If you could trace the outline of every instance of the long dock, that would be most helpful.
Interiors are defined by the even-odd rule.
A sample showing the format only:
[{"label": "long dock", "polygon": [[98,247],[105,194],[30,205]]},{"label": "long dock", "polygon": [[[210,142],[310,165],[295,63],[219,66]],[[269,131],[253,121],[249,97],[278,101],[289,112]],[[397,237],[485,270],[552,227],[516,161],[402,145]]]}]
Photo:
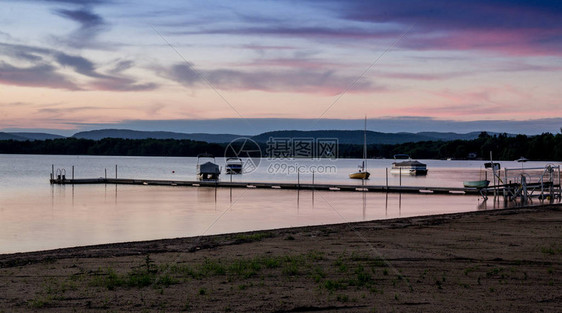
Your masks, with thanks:
[{"label": "long dock", "polygon": [[231,188],[279,189],[292,190],[331,191],[366,192],[388,192],[411,193],[434,194],[461,195],[481,195],[495,188],[492,186],[481,189],[473,188],[451,187],[410,186],[361,185],[335,184],[286,183],[266,182],[236,182],[207,180],[195,181],[169,180],[137,179],[115,178],[60,179],[56,178],[49,180],[51,184],[69,185],[76,184],[111,184],[134,185],[173,186],[198,187]]}]

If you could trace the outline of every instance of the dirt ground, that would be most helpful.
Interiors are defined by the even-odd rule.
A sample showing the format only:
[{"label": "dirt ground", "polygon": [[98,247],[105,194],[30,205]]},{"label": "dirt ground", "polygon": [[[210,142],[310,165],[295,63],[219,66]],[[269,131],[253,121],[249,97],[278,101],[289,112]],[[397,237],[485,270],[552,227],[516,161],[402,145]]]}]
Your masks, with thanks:
[{"label": "dirt ground", "polygon": [[0,255],[0,312],[24,312],[35,311],[58,312],[122,312],[306,312],[310,311],[343,312],[562,312],[562,206],[558,205],[411,218],[200,237],[93,246],[28,253]]}]

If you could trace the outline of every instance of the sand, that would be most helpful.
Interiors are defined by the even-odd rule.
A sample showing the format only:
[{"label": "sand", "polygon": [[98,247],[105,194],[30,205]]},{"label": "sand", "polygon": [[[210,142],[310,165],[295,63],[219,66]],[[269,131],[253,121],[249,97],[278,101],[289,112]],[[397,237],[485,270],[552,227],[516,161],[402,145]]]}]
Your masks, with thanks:
[{"label": "sand", "polygon": [[27,253],[0,255],[0,312],[24,312],[35,311],[58,312],[138,312],[415,312],[560,312],[562,307],[562,205],[552,205],[527,208],[521,208],[310,227],[213,236],[91,246]]}]

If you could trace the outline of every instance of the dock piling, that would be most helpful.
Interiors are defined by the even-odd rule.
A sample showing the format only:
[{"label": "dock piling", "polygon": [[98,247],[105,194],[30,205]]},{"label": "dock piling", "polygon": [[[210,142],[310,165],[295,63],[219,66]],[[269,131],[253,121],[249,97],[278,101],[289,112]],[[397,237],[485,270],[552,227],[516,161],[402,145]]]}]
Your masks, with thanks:
[{"label": "dock piling", "polygon": [[386,180],[386,189],[388,192],[388,168],[385,168]]}]

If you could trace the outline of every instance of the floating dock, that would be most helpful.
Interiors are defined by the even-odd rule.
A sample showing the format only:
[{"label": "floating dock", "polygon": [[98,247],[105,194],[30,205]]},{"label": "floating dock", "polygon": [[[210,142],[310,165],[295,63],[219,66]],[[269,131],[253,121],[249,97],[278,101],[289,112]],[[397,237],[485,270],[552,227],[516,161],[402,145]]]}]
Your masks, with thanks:
[{"label": "floating dock", "polygon": [[[194,181],[174,180],[137,179],[117,178],[118,169],[115,165],[115,178],[108,178],[106,168],[105,177],[74,179],[74,166],[72,166],[71,179],[67,178],[65,169],[55,169],[53,164],[50,179],[51,184],[67,185],[84,184],[144,185],[165,186],[203,187],[220,188],[282,189],[289,190],[330,191],[365,192],[379,192],[458,195],[479,195],[487,200],[489,192],[495,198],[502,195],[505,201],[512,201],[518,199],[525,201],[532,198],[562,201],[561,170],[560,166],[547,165],[543,168],[521,168],[519,176],[515,175],[508,176],[508,170],[511,174],[515,169],[505,169],[505,174],[503,182],[499,174],[494,173],[495,181],[502,183],[482,188],[451,187],[417,186],[388,186],[388,179],[386,185],[371,185],[366,181],[362,181],[362,185],[340,184],[315,184],[313,175],[312,183],[301,183],[299,178],[296,183],[284,182],[237,182],[217,180],[200,180]],[[531,182],[532,178],[529,174],[528,170],[538,170],[543,171],[535,182]],[[512,184],[510,177],[515,178]]]},{"label": "floating dock", "polygon": [[140,179],[112,178],[96,178],[76,179],[56,178],[49,181],[52,184],[70,185],[75,184],[111,184],[134,185],[173,186],[196,187],[231,188],[277,189],[293,190],[336,191],[361,192],[388,192],[434,194],[465,195],[480,195],[494,189],[493,186],[481,189],[474,188],[450,187],[409,186],[361,185],[335,184],[284,183],[266,182],[236,182],[204,180],[198,181],[164,180]]}]

